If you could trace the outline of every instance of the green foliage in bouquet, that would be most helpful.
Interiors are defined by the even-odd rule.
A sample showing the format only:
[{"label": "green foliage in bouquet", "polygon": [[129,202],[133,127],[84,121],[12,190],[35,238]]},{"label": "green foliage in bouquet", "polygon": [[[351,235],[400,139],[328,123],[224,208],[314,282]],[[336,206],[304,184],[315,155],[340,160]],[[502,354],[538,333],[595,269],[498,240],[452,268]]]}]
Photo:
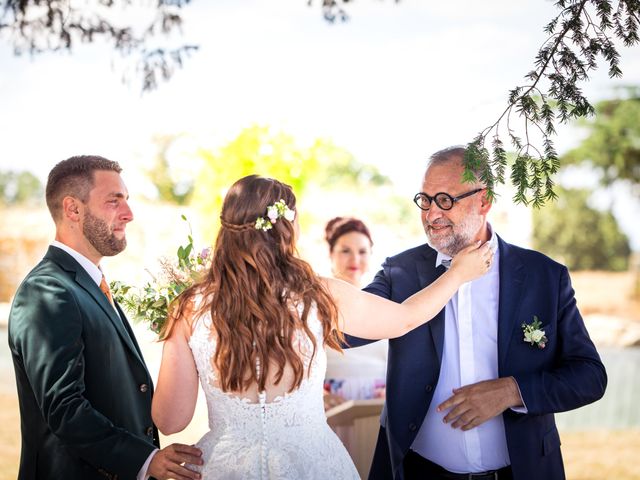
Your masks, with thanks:
[{"label": "green foliage in bouquet", "polygon": [[[194,253],[194,245],[190,227],[187,244],[179,247],[177,251],[177,262],[166,259],[160,259],[161,273],[157,276],[152,275],[152,281],[146,283],[142,288],[134,287],[118,281],[111,282],[110,286],[114,298],[131,316],[135,323],[143,322],[147,324],[152,331],[158,334],[167,318],[170,304],[183,291],[201,278],[211,264],[211,248],[206,248],[198,253]],[[182,215],[182,220],[187,221],[186,217]]]}]

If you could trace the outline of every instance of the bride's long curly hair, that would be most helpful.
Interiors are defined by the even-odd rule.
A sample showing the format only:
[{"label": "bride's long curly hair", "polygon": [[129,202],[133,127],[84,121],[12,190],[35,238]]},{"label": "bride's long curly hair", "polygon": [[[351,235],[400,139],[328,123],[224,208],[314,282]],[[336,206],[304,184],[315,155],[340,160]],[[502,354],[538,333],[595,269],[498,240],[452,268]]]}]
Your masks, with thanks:
[{"label": "bride's long curly hair", "polygon": [[[178,299],[161,335],[164,340],[171,335],[176,322],[190,315],[195,294],[205,299],[195,316],[210,311],[217,342],[213,362],[219,374],[220,387],[224,391],[244,391],[257,382],[260,391],[265,390],[270,368],[276,367],[275,383],[280,383],[286,365],[290,365],[295,376],[290,392],[300,386],[305,374],[304,364],[299,351],[294,344],[295,332],[302,330],[313,343],[312,355],[316,354],[317,347],[315,339],[307,323],[309,312],[315,306],[323,328],[324,345],[340,350],[343,337],[337,327],[338,311],[333,298],[308,263],[298,258],[295,244],[296,234],[293,223],[280,217],[270,230],[265,231],[254,228],[257,217],[266,217],[267,207],[282,199],[290,209],[295,210],[296,198],[290,187],[274,179],[251,175],[238,180],[230,189],[224,199],[221,215],[221,227],[216,240],[212,264],[204,279],[186,290]],[[256,360],[262,367],[259,375],[256,371]]]}]

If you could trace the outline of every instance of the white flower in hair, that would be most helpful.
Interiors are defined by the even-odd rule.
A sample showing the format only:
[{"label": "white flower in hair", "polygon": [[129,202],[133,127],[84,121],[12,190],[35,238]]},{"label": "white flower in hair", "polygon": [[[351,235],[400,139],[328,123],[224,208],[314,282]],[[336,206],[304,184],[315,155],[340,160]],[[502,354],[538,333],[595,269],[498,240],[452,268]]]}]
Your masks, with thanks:
[{"label": "white flower in hair", "polygon": [[267,209],[267,216],[272,223],[276,223],[277,220],[279,216],[279,212],[278,209],[277,204],[276,204],[269,206]]},{"label": "white flower in hair", "polygon": [[267,213],[266,217],[257,217],[255,224],[255,229],[266,231],[272,228],[279,218],[284,218],[289,221],[293,221],[295,218],[295,211],[289,208],[284,200],[280,198],[280,200],[267,207]]},{"label": "white flower in hair", "polygon": [[267,231],[272,228],[272,223],[268,220],[266,220],[262,217],[258,217],[255,224],[255,229],[262,230],[266,232]]},{"label": "white flower in hair", "polygon": [[295,219],[295,211],[290,209],[289,208],[285,206],[286,208],[283,215],[285,219],[291,222],[292,221]]}]

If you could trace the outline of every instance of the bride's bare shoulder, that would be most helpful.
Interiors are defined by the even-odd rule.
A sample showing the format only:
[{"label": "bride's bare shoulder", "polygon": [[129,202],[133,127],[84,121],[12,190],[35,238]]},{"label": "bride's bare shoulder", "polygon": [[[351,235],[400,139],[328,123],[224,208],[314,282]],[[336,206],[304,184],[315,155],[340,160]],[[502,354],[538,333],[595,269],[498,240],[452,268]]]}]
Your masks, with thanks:
[{"label": "bride's bare shoulder", "polygon": [[332,296],[337,297],[353,294],[354,290],[359,290],[344,280],[334,278],[326,277],[320,277],[323,284],[328,290]]}]

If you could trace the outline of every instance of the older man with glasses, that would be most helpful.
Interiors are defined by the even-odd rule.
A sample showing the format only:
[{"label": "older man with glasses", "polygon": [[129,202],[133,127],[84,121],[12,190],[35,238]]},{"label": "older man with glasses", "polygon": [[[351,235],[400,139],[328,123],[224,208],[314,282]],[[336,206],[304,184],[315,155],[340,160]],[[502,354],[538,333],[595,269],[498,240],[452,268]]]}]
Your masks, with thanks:
[{"label": "older man with glasses", "polygon": [[[415,194],[414,201],[420,210],[428,243],[387,259],[367,291],[400,302],[432,282],[448,268],[451,258],[467,245],[477,241],[489,242],[496,253],[490,269],[485,276],[463,285],[443,310],[426,324],[401,337],[389,341],[386,403],[381,418],[381,427],[369,479],[561,480],[565,478],[558,433],[553,414],[586,405],[603,397],[607,380],[606,373],[577,308],[567,269],[540,253],[508,244],[496,235],[486,218],[492,206],[483,184],[462,183],[464,147],[453,147],[435,153],[428,162],[421,193]],[[351,346],[365,344],[366,340],[350,338]]]}]

